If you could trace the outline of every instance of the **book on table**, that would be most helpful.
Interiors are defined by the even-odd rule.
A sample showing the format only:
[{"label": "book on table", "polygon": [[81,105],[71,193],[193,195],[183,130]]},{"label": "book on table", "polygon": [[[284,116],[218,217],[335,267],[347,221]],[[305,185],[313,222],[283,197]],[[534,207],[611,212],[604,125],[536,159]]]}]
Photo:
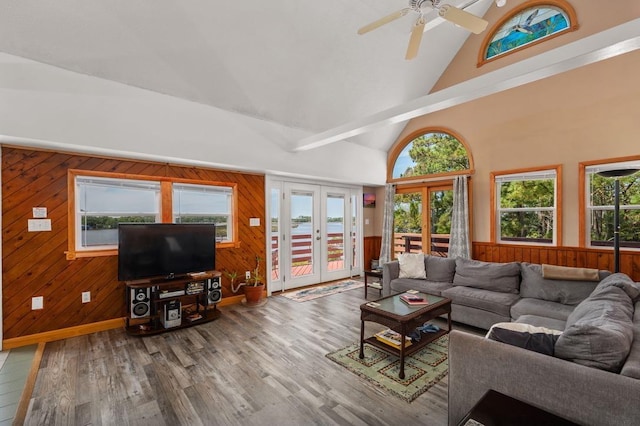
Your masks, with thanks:
[{"label": "book on table", "polygon": [[[400,350],[401,341],[401,337],[400,333],[390,329],[386,329],[379,332],[374,335],[377,340],[382,342],[399,350]],[[411,341],[410,337],[405,336],[405,348],[411,345]]]},{"label": "book on table", "polygon": [[428,300],[421,296],[415,294],[405,293],[399,296],[402,301],[409,305],[425,305],[429,304]]}]

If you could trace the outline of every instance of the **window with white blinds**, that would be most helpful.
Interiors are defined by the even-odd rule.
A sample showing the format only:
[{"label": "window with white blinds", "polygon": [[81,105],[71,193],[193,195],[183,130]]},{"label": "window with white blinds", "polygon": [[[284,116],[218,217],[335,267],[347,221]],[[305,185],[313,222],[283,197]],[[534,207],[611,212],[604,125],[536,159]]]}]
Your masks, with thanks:
[{"label": "window with white blinds", "polygon": [[165,177],[125,175],[121,174],[70,170],[70,182],[74,182],[70,188],[69,199],[72,200],[74,214],[70,215],[68,259],[90,256],[113,254],[118,245],[118,223],[156,223],[173,221],[175,223],[216,223],[217,242],[223,244],[235,244],[237,236],[236,212],[236,183],[198,181]]},{"label": "window with white blinds", "polygon": [[160,182],[125,179],[117,179],[77,176],[76,181],[76,222],[76,250],[90,250],[109,249],[117,247],[118,241],[118,224],[122,222],[131,223],[152,223],[160,221]]},{"label": "window with white blinds", "polygon": [[493,173],[492,177],[495,196],[494,216],[497,241],[502,243],[527,244],[546,244],[553,245],[557,244],[557,223],[558,189],[557,180],[559,171],[555,168],[544,170],[520,173]]},{"label": "window with white blinds", "polygon": [[232,213],[233,209],[233,189],[229,187],[191,184],[179,184],[177,183],[173,185],[173,219],[174,223],[212,223],[216,224],[216,238],[218,242],[229,241],[233,239]]}]

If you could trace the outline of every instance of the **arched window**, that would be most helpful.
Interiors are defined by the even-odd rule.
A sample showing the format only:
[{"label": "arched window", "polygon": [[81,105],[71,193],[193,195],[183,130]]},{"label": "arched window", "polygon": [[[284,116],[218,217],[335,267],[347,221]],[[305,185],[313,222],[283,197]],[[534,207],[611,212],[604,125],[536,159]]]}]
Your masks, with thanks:
[{"label": "arched window", "polygon": [[394,257],[400,252],[420,252],[446,257],[448,252],[454,196],[453,195],[453,178],[457,175],[473,175],[473,160],[464,142],[452,131],[440,128],[430,128],[416,131],[399,141],[389,152],[387,181],[397,182],[394,209],[393,245]]},{"label": "arched window", "polygon": [[428,130],[422,130],[411,135],[392,150],[390,154],[390,164],[388,176],[389,181],[413,178],[428,175],[457,174],[461,172],[470,171],[472,167],[470,156],[464,143],[451,131],[439,129],[432,129]]},{"label": "arched window", "polygon": [[532,45],[578,28],[575,11],[570,4],[563,0],[531,0],[516,8],[499,20],[489,32],[482,45],[479,57],[479,66],[487,62],[502,56],[507,53],[522,49]]}]

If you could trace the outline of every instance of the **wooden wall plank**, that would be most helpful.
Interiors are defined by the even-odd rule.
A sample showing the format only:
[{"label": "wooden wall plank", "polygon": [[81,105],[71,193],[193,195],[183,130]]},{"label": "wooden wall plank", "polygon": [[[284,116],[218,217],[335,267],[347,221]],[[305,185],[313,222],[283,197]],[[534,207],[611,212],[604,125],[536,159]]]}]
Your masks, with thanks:
[{"label": "wooden wall plank", "polygon": [[[238,232],[240,247],[219,248],[216,253],[216,269],[244,271],[255,268],[255,256],[262,258],[261,269],[265,273],[266,222],[265,217],[264,176],[260,175],[148,162],[6,147],[2,147],[3,246],[3,323],[5,340],[122,318],[127,312],[123,283],[117,281],[117,256],[90,257],[67,261],[65,255],[68,245],[68,200],[67,175],[69,169],[121,173],[160,177],[181,177],[189,179],[236,183],[238,190]],[[52,224],[52,232],[27,232],[27,220],[32,217],[32,207],[47,207]],[[44,296],[44,309],[31,311],[32,296]],[[92,302],[81,304],[82,291],[91,291]],[[248,220],[253,217],[259,218],[263,226],[250,228]],[[227,280],[223,280],[223,297],[232,296]]]},{"label": "wooden wall plank", "polygon": [[[511,246],[503,245],[487,242],[474,242],[472,251],[474,259],[493,262],[511,262],[515,261],[535,263],[547,263],[557,265],[593,268],[613,271],[613,252],[609,249],[599,249],[571,247]],[[630,251],[621,251],[621,259],[620,270],[631,277],[635,282],[640,282],[640,252]],[[500,257],[496,258],[494,253],[500,253]]]}]

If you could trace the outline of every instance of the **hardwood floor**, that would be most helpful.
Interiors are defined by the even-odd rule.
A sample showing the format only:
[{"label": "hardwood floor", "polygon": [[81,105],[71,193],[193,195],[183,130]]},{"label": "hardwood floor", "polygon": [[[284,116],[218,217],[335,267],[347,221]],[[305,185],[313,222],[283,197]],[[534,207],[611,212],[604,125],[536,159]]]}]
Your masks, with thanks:
[{"label": "hardwood floor", "polygon": [[[358,340],[360,328],[359,305],[364,302],[363,289],[357,289],[301,303],[273,295],[265,306],[252,308],[236,305],[221,308],[222,317],[210,323],[159,335],[141,338],[127,336],[122,330],[112,330],[50,343],[46,346],[25,423],[29,425],[314,425],[445,425],[447,418],[447,377],[409,404],[368,383],[325,357],[327,353]],[[367,323],[367,333],[378,331],[381,325]],[[377,299],[377,292],[369,292],[369,300]]]}]

